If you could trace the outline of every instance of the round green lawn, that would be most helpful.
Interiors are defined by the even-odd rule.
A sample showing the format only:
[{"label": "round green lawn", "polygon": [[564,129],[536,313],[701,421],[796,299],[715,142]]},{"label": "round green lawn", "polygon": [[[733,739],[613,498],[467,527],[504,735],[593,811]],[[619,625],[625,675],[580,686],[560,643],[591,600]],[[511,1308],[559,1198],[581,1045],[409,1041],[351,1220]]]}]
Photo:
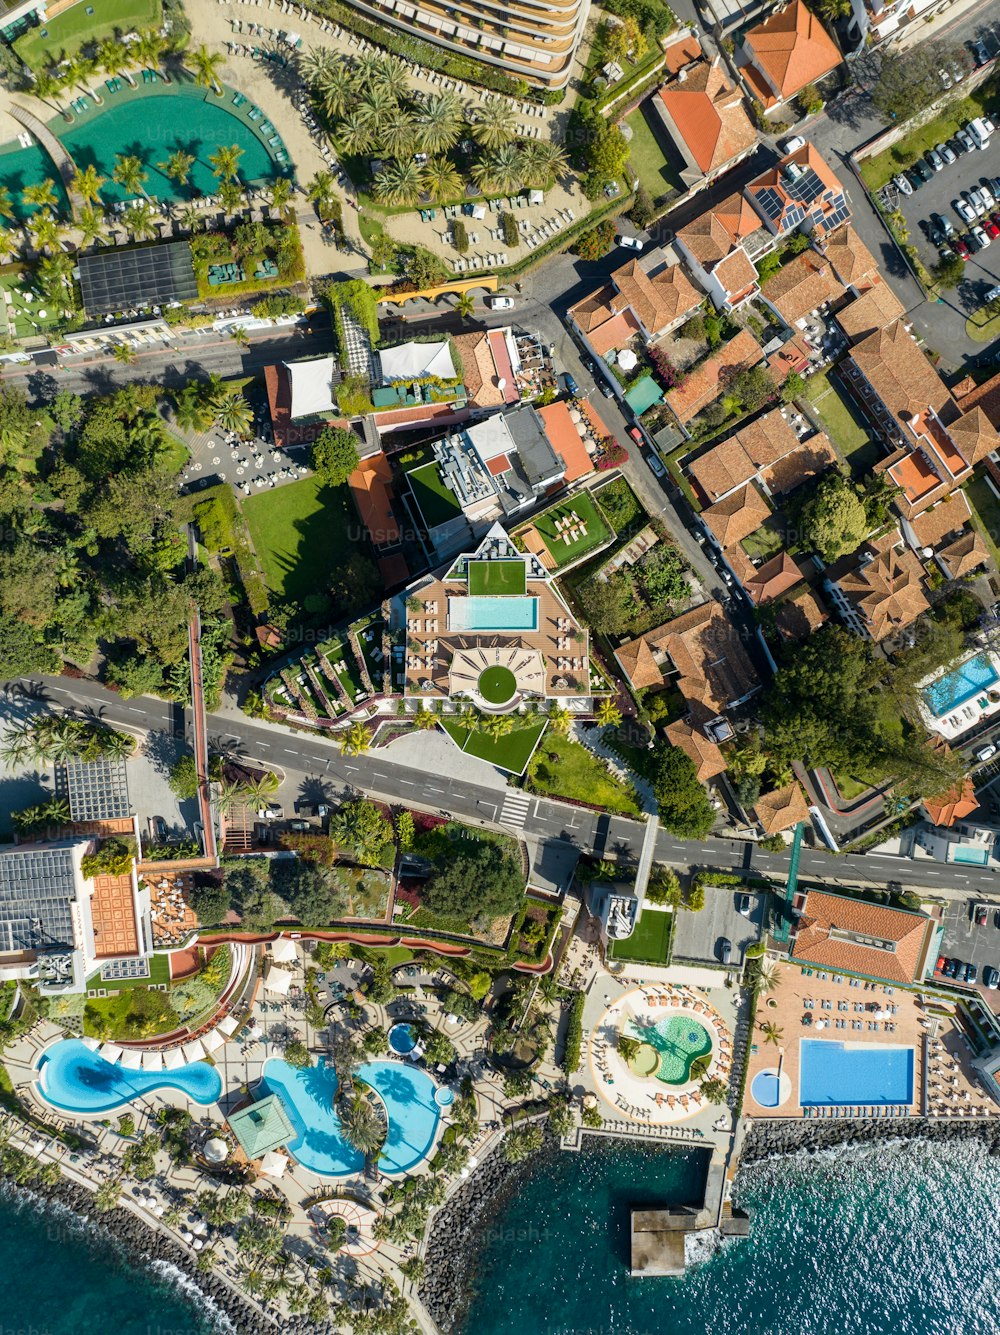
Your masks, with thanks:
[{"label": "round green lawn", "polygon": [[491,704],[498,705],[504,704],[514,696],[517,685],[514,673],[504,666],[494,665],[484,670],[479,677],[478,690],[483,699]]}]

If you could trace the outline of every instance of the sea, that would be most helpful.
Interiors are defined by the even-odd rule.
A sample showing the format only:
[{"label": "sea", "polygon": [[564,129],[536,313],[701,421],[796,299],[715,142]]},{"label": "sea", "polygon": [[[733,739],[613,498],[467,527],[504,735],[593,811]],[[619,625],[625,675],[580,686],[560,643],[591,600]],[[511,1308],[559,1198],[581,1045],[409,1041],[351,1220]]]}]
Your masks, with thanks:
[{"label": "sea", "polygon": [[51,1204],[7,1186],[0,1186],[0,1239],[3,1245],[0,1266],[0,1333],[10,1335],[231,1335],[232,1325],[181,1271],[162,1261],[140,1268],[130,1262],[123,1248],[100,1230],[59,1204]]},{"label": "sea", "polygon": [[693,1266],[684,1278],[631,1279],[627,1273],[630,1204],[684,1203],[704,1178],[704,1161],[697,1155],[668,1150],[595,1147],[578,1153],[551,1151],[533,1161],[493,1217],[474,1262],[475,1296],[460,1329],[467,1335],[632,1335],[993,1335],[1000,1330],[1000,1164],[975,1141],[936,1144],[908,1141],[768,1160],[739,1171],[733,1201],[752,1212],[751,1234]]}]

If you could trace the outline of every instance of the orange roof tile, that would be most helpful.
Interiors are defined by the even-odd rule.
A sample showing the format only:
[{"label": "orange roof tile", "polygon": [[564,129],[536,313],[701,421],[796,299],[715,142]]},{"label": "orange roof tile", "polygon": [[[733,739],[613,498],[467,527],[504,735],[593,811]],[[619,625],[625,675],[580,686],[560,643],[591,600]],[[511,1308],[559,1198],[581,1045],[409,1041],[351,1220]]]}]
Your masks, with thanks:
[{"label": "orange roof tile", "polygon": [[762,606],[774,600],[803,580],[803,572],[788,551],[783,551],[756,569],[752,575],[742,581],[745,589],[751,600],[756,606]]},{"label": "orange roof tile", "polygon": [[657,333],[689,313],[701,304],[702,294],[695,288],[679,265],[668,266],[650,277],[639,258],[633,258],[612,273],[611,278],[620,295],[611,301],[612,309],[621,310],[627,303],[650,335]]},{"label": "orange roof tile", "polygon": [[850,343],[857,342],[903,316],[906,311],[887,283],[879,281],[837,312],[835,318]]},{"label": "orange roof tile", "polygon": [[681,39],[668,45],[664,51],[664,67],[670,74],[675,75],[683,68],[701,58],[703,54],[702,48],[697,38],[689,32]]},{"label": "orange roof tile", "polygon": [[685,752],[694,763],[699,781],[705,783],[727,769],[726,761],[719,746],[705,735],[702,731],[687,720],[677,720],[665,729],[667,740],[674,746]]},{"label": "orange roof tile", "polygon": [[830,619],[811,589],[805,587],[780,602],[775,612],[775,625],[781,635],[788,639],[801,639],[822,627]]},{"label": "orange roof tile", "polygon": [[938,553],[939,558],[946,566],[950,573],[952,579],[958,579],[989,563],[990,557],[988,549],[977,531],[967,530],[964,534]]},{"label": "orange roof tile", "polygon": [[922,805],[928,819],[936,826],[951,827],[957,820],[969,815],[977,809],[979,804],[971,777],[966,776],[962,783],[953,787],[945,793],[932,798],[923,798]]},{"label": "orange roof tile", "polygon": [[948,497],[909,521],[910,526],[919,546],[933,548],[937,546],[946,538],[965,528],[971,516],[971,512],[967,499],[962,491],[955,491]]},{"label": "orange roof tile", "polygon": [[749,368],[763,360],[762,350],[750,332],[744,329],[692,372],[682,384],[669,392],[666,397],[666,402],[682,423],[686,423],[705,407],[716,400],[724,390],[721,380],[727,370],[737,371]]},{"label": "orange roof tile", "polygon": [[641,327],[629,307],[617,314],[609,312],[609,318],[590,332],[588,339],[595,354],[603,359],[611,350],[618,350],[626,346],[635,335],[641,333]]},{"label": "orange roof tile", "polygon": [[752,809],[766,836],[780,833],[810,819],[809,806],[798,783],[794,781],[786,786],[761,796]]},{"label": "orange roof tile", "polygon": [[762,229],[761,219],[741,193],[734,193],[680,229],[677,235],[691,253],[705,268],[711,269],[749,235]]},{"label": "orange roof tile", "polygon": [[993,452],[1000,449],[1000,438],[982,407],[974,406],[966,409],[958,419],[949,425],[948,430],[965,461],[972,467]]},{"label": "orange roof tile", "polygon": [[[767,218],[769,228],[780,233],[797,224],[803,210],[811,215],[819,212],[827,219],[834,213],[834,202],[846,204],[843,185],[820,153],[809,141],[804,147],[790,154],[747,185],[744,192],[755,205],[762,218]],[[809,171],[815,174],[824,189],[818,194],[811,188],[807,195],[800,183],[807,180]],[[781,211],[774,217],[774,201],[763,194],[769,190],[776,198]]]},{"label": "orange roof tile", "polygon": [[918,981],[922,977],[934,927],[932,920],[924,916],[857,899],[811,890],[806,896],[791,952],[792,958],[851,973],[855,973],[905,985]]},{"label": "orange roof tile", "polygon": [[771,507],[756,486],[750,484],[731,494],[702,511],[702,518],[719,540],[723,547],[733,546],[757,530],[771,515]]},{"label": "orange roof tile", "polygon": [[660,98],[678,136],[687,148],[693,161],[705,175],[713,173],[756,144],[758,132],[744,109],[741,95],[728,80],[720,60],[717,56],[711,63],[703,62],[687,70],[685,79],[660,89]]},{"label": "orange roof tile", "polygon": [[667,656],[678,676],[677,687],[689,703],[716,714],[760,688],[756,673],[737,632],[716,602],[707,602],[622,646],[616,652],[616,657],[635,687],[663,684],[663,668],[654,655]]},{"label": "orange roof tile", "polygon": [[594,465],[571,418],[568,404],[561,400],[538,409],[545,434],[556,453],[563,461],[566,467],[565,479],[567,483],[574,482],[594,471]]},{"label": "orange roof tile", "polygon": [[963,381],[960,386],[954,386],[953,391],[963,411],[976,406],[981,407],[992,427],[1000,428],[1000,371],[993,376],[978,386],[968,378],[969,382]]},{"label": "orange roof tile", "polygon": [[713,275],[721,285],[727,297],[733,302],[759,287],[759,277],[755,266],[741,247],[735,250],[719,262],[712,271]]},{"label": "orange roof tile", "polygon": [[744,39],[757,65],[765,74],[782,99],[792,97],[807,85],[817,81],[837,67],[842,61],[841,53],[821,23],[800,0],[792,0],[787,6],[774,12],[762,23],[750,29]]},{"label": "orange roof tile", "polygon": [[838,464],[839,460],[835,447],[824,432],[817,432],[764,470],[763,478],[772,494],[783,495],[793,490]]},{"label": "orange roof tile", "polygon": [[861,239],[852,223],[848,222],[829,232],[823,243],[823,253],[831,264],[840,282],[846,285],[851,284],[860,290],[863,285],[881,283],[877,260]]},{"label": "orange roof tile", "polygon": [[131,875],[100,874],[94,877],[94,889],[89,903],[93,929],[95,958],[102,959],[123,956],[133,956],[139,954],[139,936],[135,913]]},{"label": "orange roof tile", "polygon": [[852,347],[849,357],[863,374],[890,414],[897,421],[907,420],[931,406],[939,413],[950,401],[949,392],[923,351],[907,330],[902,320],[897,321],[861,340]]},{"label": "orange roof tile", "polygon": [[687,471],[697,484],[703,494],[711,504],[742,484],[746,483],[755,477],[757,470],[737,434],[712,447],[697,458],[687,463]]},{"label": "orange roof tile", "polygon": [[777,273],[764,284],[763,291],[767,300],[779,313],[789,326],[824,304],[839,297],[844,291],[829,262],[812,250],[806,250],[782,266]]},{"label": "orange roof tile", "polygon": [[349,478],[348,482],[361,519],[376,547],[391,545],[399,541],[400,529],[392,508],[393,480],[392,470],[388,460],[382,453],[363,460]]},{"label": "orange roof tile", "polygon": [[839,581],[839,588],[861,615],[873,640],[879,641],[911,624],[929,607],[922,585],[924,570],[912,552],[887,543],[879,545],[870,544],[868,550],[876,552],[874,558],[842,576]]}]

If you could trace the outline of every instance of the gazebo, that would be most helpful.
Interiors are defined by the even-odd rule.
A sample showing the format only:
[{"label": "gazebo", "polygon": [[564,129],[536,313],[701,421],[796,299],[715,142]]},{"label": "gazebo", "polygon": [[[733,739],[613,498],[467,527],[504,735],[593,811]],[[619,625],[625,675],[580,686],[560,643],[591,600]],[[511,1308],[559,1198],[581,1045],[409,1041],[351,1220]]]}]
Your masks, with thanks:
[{"label": "gazebo", "polygon": [[228,1121],[229,1127],[249,1160],[259,1160],[269,1153],[285,1146],[295,1137],[295,1131],[278,1096],[272,1094],[259,1101],[244,1107],[230,1114]]}]

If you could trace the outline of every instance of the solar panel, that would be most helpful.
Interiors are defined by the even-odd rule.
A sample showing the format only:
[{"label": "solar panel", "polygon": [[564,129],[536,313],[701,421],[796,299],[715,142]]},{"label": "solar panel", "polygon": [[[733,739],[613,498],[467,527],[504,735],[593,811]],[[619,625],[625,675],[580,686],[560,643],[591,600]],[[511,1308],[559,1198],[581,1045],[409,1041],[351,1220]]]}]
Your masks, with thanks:
[{"label": "solar panel", "polygon": [[811,204],[823,193],[825,186],[813,169],[807,167],[795,181],[790,183],[790,193],[805,205]]},{"label": "solar panel", "polygon": [[786,219],[786,225],[789,229],[799,224],[804,218],[804,212],[799,205],[794,205],[788,212]]},{"label": "solar panel", "polygon": [[105,250],[79,259],[81,290],[85,312],[93,316],[129,308],[193,300],[198,296],[198,286],[193,267],[189,243],[185,241],[172,241],[143,247]]},{"label": "solar panel", "polygon": [[758,192],[758,198],[767,215],[772,221],[776,221],[780,218],[783,206],[781,198],[775,189],[771,187],[765,187]]}]

